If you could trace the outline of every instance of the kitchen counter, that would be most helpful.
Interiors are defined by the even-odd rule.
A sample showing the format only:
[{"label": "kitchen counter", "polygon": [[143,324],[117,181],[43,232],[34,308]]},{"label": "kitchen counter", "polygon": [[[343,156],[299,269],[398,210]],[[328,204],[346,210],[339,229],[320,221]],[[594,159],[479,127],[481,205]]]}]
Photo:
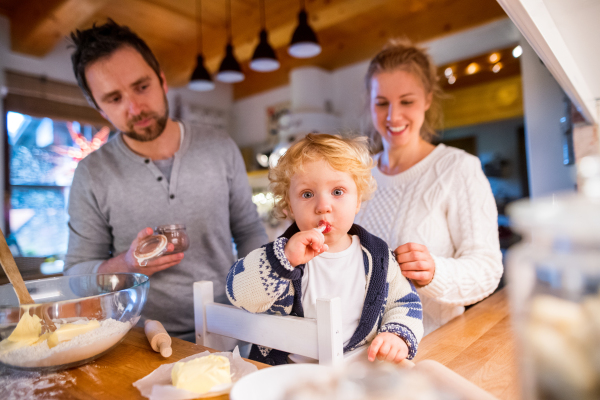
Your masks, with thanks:
[{"label": "kitchen counter", "polygon": [[[106,400],[137,399],[145,399],[132,383],[146,376],[163,364],[173,363],[191,355],[211,349],[178,339],[172,338],[172,347],[173,353],[170,358],[165,358],[151,349],[143,329],[139,327],[133,327],[121,343],[107,354],[91,363],[78,368],[47,374],[33,373],[0,368],[0,399],[41,399],[80,400],[98,399]],[[260,369],[270,367],[266,364],[250,361]],[[228,395],[211,397],[211,400],[228,400]]]},{"label": "kitchen counter", "polygon": [[[519,385],[506,289],[502,289],[453,320],[424,338],[421,342],[415,362],[430,358],[439,362],[501,399],[519,399]],[[188,356],[210,349],[177,339],[172,342],[173,355],[167,359],[152,351],[142,328],[133,328],[118,347],[94,362],[78,368],[51,374],[29,373],[0,368],[0,399],[48,398],[65,399],[144,399],[132,384],[165,363],[173,363]],[[253,362],[260,369],[268,367],[264,364]],[[211,399],[225,400],[229,396],[219,396]]]},{"label": "kitchen counter", "polygon": [[465,313],[423,338],[414,361],[429,359],[437,361],[500,399],[516,400],[521,398],[517,366],[517,354],[515,350],[515,341],[511,324],[507,289],[503,288],[488,298],[467,310]]}]

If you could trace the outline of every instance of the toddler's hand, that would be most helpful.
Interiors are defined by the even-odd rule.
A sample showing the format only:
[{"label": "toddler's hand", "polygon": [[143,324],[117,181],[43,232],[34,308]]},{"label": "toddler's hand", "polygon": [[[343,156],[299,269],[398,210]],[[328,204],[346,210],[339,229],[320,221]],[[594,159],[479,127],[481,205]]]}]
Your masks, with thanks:
[{"label": "toddler's hand", "polygon": [[328,245],[324,244],[325,238],[322,232],[323,228],[317,228],[299,232],[290,238],[285,247],[285,256],[293,267],[304,264],[324,252],[328,250]]},{"label": "toddler's hand", "polygon": [[388,332],[384,332],[378,334],[372,342],[368,350],[368,357],[369,361],[374,362],[375,358],[397,364],[403,361],[408,355],[408,347],[405,341],[393,333]]}]

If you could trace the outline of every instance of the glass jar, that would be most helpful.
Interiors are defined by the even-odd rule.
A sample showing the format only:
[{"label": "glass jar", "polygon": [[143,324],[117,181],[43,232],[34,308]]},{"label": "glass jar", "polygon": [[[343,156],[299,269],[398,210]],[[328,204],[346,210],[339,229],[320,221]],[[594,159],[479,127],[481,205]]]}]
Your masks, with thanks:
[{"label": "glass jar", "polygon": [[581,193],[564,195],[513,203],[508,210],[512,227],[523,236],[523,241],[509,250],[507,262],[507,278],[514,325],[516,329],[521,362],[523,394],[523,399],[600,399],[600,189],[600,160],[594,159],[586,164],[595,166],[588,176],[580,171]]},{"label": "glass jar", "polygon": [[186,232],[186,226],[183,224],[172,224],[170,225],[165,225],[157,226],[154,230],[156,234],[163,235],[167,238],[167,242],[174,245],[174,250],[170,252],[165,252],[164,255],[173,254],[182,252],[186,251],[189,247],[189,238]]}]

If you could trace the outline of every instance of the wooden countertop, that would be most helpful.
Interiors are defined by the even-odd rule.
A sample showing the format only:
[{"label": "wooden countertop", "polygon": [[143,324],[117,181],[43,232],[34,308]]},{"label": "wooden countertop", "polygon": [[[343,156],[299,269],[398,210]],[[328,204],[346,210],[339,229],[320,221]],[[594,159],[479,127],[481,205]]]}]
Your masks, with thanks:
[{"label": "wooden countertop", "polygon": [[[163,364],[173,363],[191,355],[208,350],[214,350],[175,338],[172,339],[172,357],[164,358],[152,350],[145,335],[143,328],[134,327],[117,347],[107,354],[91,363],[78,368],[47,374],[33,373],[0,368],[0,399],[32,399],[36,398],[45,399],[51,398],[63,400],[82,400],[97,399],[102,400],[145,399],[132,383],[146,376]],[[248,360],[260,369],[270,367],[268,365]],[[209,398],[213,400],[227,400],[229,396],[224,395]]]},{"label": "wooden countertop", "polygon": [[[511,330],[506,290],[503,289],[470,309],[464,314],[424,338],[421,343],[415,361],[430,359],[436,360],[501,399],[520,399],[513,336]],[[28,373],[0,368],[0,398],[21,399],[39,398],[74,399],[144,399],[132,383],[145,376],[163,364],[177,361],[186,357],[209,349],[177,339],[173,339],[173,355],[167,360],[151,350],[142,328],[133,328],[117,348],[94,362],[78,368],[51,374]],[[253,362],[260,369],[268,367],[264,364]],[[211,399],[226,400],[228,396],[219,396]]]},{"label": "wooden countertop", "polygon": [[521,399],[518,372],[518,363],[514,337],[510,319],[510,313],[506,289],[503,288],[488,298],[469,309],[462,315],[423,338],[414,361],[429,359],[437,361],[500,399],[514,400]]}]

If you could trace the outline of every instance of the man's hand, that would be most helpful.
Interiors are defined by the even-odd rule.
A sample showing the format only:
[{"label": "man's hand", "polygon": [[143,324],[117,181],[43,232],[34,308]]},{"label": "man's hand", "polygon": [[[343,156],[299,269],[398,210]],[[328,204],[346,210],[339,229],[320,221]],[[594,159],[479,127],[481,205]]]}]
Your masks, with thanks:
[{"label": "man's hand", "polygon": [[384,332],[378,334],[372,342],[368,350],[368,360],[372,362],[376,359],[393,363],[398,364],[408,357],[408,347],[405,341],[393,333],[388,332]]},{"label": "man's hand", "polygon": [[325,228],[325,224],[321,227],[299,232],[293,235],[286,244],[285,249],[285,256],[293,267],[304,264],[324,252],[328,250],[328,245],[324,244],[325,238],[322,232]]},{"label": "man's hand", "polygon": [[435,273],[435,261],[428,251],[427,247],[421,244],[413,243],[406,243],[406,244],[399,246],[394,252],[396,259],[400,266],[403,275],[407,278],[412,280],[419,287],[425,286],[431,282]]},{"label": "man's hand", "polygon": [[[138,261],[133,255],[140,241],[146,237],[152,235],[153,230],[148,227],[140,231],[132,243],[128,251],[110,259],[101,264],[98,270],[99,273],[124,272],[141,273],[150,276],[158,272],[178,264],[184,257],[184,253],[178,253],[164,256],[151,260],[143,267],[139,265]],[[170,242],[167,247],[167,251],[173,251],[174,247]]]}]

